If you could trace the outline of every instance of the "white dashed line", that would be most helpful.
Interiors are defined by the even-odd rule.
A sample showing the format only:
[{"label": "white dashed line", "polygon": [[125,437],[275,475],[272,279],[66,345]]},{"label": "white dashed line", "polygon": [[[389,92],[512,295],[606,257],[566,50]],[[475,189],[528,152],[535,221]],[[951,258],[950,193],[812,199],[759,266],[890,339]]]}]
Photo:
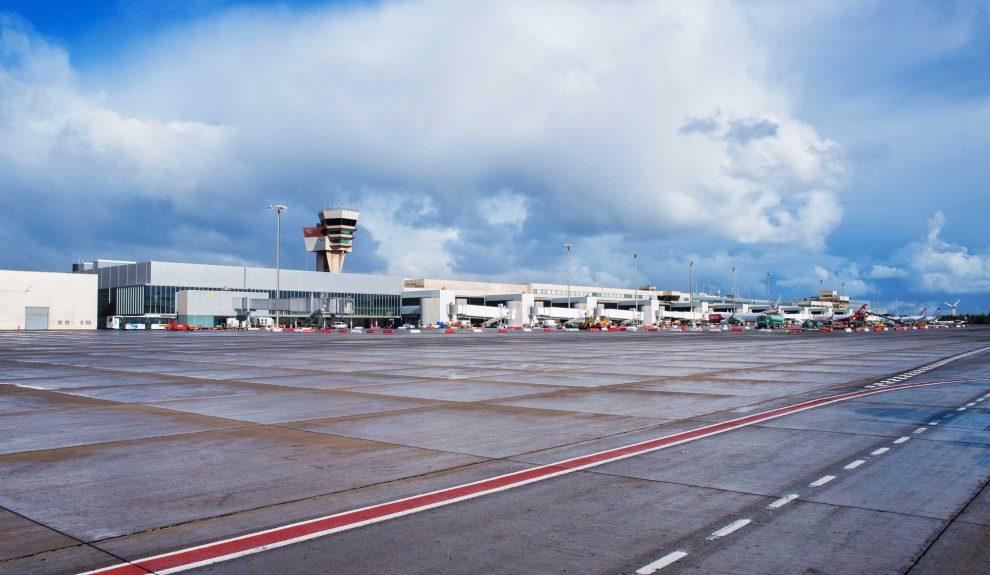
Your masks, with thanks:
[{"label": "white dashed line", "polygon": [[971,402],[966,404],[966,407],[973,407],[975,404],[975,402]]},{"label": "white dashed line", "polygon": [[771,509],[777,509],[785,505],[800,496],[798,494],[791,494],[780,498],[769,504],[767,507]]},{"label": "white dashed line", "polygon": [[681,559],[687,555],[687,552],[681,551],[675,551],[659,559],[640,568],[636,572],[637,575],[649,575]]},{"label": "white dashed line", "polygon": [[940,423],[937,421],[932,421],[927,424],[930,426],[936,426]]},{"label": "white dashed line", "polygon": [[883,447],[877,449],[870,453],[874,456],[879,455],[880,455],[889,451],[889,447]]},{"label": "white dashed line", "polygon": [[904,436],[906,437],[901,437],[894,441],[893,443],[896,444],[901,444],[909,440],[911,438]]},{"label": "white dashed line", "polygon": [[739,519],[712,533],[707,539],[712,540],[726,536],[751,523],[751,519]]},{"label": "white dashed line", "polygon": [[913,432],[914,434],[918,434],[922,433],[928,429],[925,427],[920,427]]},{"label": "white dashed line", "polygon": [[809,484],[814,487],[819,487],[835,479],[835,476],[827,475]]},{"label": "white dashed line", "polygon": [[966,407],[959,407],[961,408],[957,408],[956,411],[965,411],[966,409]]},{"label": "white dashed line", "polygon": [[847,470],[851,470],[856,468],[865,463],[865,460],[860,459],[852,462],[843,467],[843,469]]}]

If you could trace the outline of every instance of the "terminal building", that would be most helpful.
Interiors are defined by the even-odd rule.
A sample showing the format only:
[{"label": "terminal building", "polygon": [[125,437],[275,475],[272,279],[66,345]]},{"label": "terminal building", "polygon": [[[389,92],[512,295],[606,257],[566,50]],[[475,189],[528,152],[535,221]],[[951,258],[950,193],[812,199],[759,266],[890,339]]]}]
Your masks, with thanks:
[{"label": "terminal building", "polygon": [[[716,315],[753,314],[769,310],[773,305],[766,300],[674,291],[658,291],[651,285],[640,289],[540,283],[516,284],[358,274],[295,270],[280,270],[280,297],[276,297],[276,269],[150,261],[134,262],[99,260],[75,266],[74,271],[98,276],[98,310],[101,326],[144,329],[171,322],[206,327],[236,324],[259,325],[261,318],[275,318],[281,325],[321,327],[338,320],[350,326],[447,325],[454,324],[524,326],[585,323],[603,321],[626,325],[705,321]],[[779,308],[782,315],[789,320],[824,319],[849,307],[848,297],[843,299],[841,309],[825,298],[814,297]]]},{"label": "terminal building", "polygon": [[[274,269],[240,266],[227,266],[151,261],[140,262],[98,261],[74,265],[75,273],[96,275],[98,282],[98,309],[101,325],[109,327],[138,327],[142,329],[170,322],[206,327],[221,326],[232,320],[256,323],[257,318],[278,316],[281,323],[291,325],[337,320],[353,325],[385,325],[398,322],[403,286],[402,278],[389,276]],[[276,298],[276,274],[279,278],[280,298]]]},{"label": "terminal building", "polygon": [[0,330],[92,330],[98,328],[97,311],[97,278],[65,273],[0,270]]},{"label": "terminal building", "polygon": [[[319,225],[303,228],[304,249],[315,254],[315,271],[149,261],[135,262],[105,260],[76,264],[72,271],[97,277],[99,324],[109,327],[147,328],[173,322],[203,327],[272,324],[319,327],[340,321],[355,327],[452,324],[527,326],[606,322],[631,325],[676,322],[715,321],[713,317],[760,313],[772,308],[770,301],[700,293],[657,290],[655,286],[642,286],[638,289],[540,283],[506,283],[351,274],[342,272],[346,254],[352,251],[359,213],[356,209],[338,207],[319,211]],[[849,298],[828,290],[779,309],[785,318],[797,321],[821,318],[849,309]]]}]

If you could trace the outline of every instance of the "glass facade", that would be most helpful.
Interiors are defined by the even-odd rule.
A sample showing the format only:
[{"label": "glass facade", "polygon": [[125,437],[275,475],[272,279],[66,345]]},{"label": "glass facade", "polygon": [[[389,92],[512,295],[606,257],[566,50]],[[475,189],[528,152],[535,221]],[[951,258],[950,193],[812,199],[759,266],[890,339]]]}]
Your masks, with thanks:
[{"label": "glass facade", "polygon": [[[632,299],[636,297],[635,293],[598,292],[590,292],[575,289],[570,292],[571,297],[585,297],[587,296],[599,298],[620,299]],[[536,288],[532,290],[534,294],[543,295],[566,296],[568,295],[567,289],[554,289]],[[645,291],[640,293],[649,293]],[[640,296],[641,300],[644,297]]]},{"label": "glass facade", "polygon": [[[381,318],[386,317],[399,317],[399,309],[401,297],[397,294],[380,294],[333,292],[317,292],[286,290],[280,290],[280,298],[352,298],[355,304],[355,317]],[[166,286],[144,285],[144,314],[175,314],[176,293],[183,290],[198,291],[222,291],[215,288],[207,288],[188,286]],[[265,293],[271,298],[275,297],[275,290],[239,290],[226,290],[233,295],[240,293]],[[109,292],[114,290],[101,290],[101,303],[103,299],[103,291]],[[111,294],[107,294],[108,300]]]}]

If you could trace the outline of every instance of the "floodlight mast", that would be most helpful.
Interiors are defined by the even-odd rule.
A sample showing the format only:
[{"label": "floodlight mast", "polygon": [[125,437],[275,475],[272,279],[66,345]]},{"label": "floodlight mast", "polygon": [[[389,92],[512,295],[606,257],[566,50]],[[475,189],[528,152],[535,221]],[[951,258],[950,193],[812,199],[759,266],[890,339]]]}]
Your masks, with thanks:
[{"label": "floodlight mast", "polygon": [[635,252],[631,254],[633,259],[633,269],[634,279],[633,277],[634,285],[634,305],[636,310],[637,316],[639,313],[639,299],[638,295],[639,290],[638,283],[638,274],[637,263],[638,253]]},{"label": "floodlight mast", "polygon": [[693,268],[694,262],[692,259],[689,263],[689,320],[691,325],[694,325],[694,321],[693,290]]},{"label": "floodlight mast", "polygon": [[564,243],[563,246],[565,249],[565,272],[567,288],[568,304],[568,309],[571,309],[572,305],[571,300],[571,288],[570,265],[570,254],[573,244],[569,243]]},{"label": "floodlight mast", "polygon": [[276,266],[275,315],[275,324],[277,328],[280,324],[280,312],[279,308],[280,304],[280,224],[281,214],[287,211],[287,206],[279,204],[269,204],[268,209],[276,213],[277,226],[276,241]]},{"label": "floodlight mast", "polygon": [[735,278],[736,266],[731,266],[732,282],[732,286],[733,308],[733,314],[735,314],[737,306],[736,303],[738,297],[736,290],[736,280]]}]

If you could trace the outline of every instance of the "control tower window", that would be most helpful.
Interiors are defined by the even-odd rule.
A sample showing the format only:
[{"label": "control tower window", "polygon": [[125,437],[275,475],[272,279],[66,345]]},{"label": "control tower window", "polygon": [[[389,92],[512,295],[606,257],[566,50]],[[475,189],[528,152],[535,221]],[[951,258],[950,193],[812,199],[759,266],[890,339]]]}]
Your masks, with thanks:
[{"label": "control tower window", "polygon": [[351,219],[337,218],[331,218],[324,221],[324,225],[329,226],[356,226],[356,220]]}]

